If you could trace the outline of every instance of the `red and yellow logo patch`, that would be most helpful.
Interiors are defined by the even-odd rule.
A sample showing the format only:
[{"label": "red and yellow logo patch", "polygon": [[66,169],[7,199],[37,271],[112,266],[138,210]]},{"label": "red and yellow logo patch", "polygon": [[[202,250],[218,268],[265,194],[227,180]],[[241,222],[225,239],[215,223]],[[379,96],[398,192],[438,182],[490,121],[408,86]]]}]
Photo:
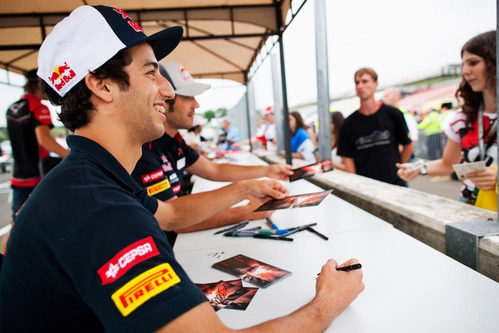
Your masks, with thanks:
[{"label": "red and yellow logo patch", "polygon": [[173,286],[181,281],[177,274],[173,270],[169,263],[163,263],[137,276],[115,292],[111,297],[118,309],[125,318],[127,316],[150,299]]},{"label": "red and yellow logo patch", "polygon": [[168,179],[164,179],[164,180],[153,185],[147,187],[147,192],[149,196],[153,196],[154,195],[170,188],[170,184]]}]

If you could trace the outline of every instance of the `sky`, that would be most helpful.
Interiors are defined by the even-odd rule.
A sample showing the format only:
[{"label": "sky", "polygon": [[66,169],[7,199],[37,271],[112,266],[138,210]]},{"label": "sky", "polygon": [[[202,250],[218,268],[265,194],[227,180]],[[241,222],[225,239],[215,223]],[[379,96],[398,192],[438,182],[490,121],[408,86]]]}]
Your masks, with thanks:
[{"label": "sky", "polygon": [[[482,32],[496,29],[496,0],[364,0],[338,1],[326,0],[330,98],[350,95],[354,93],[353,74],[359,67],[372,67],[377,71],[381,88],[437,74],[444,65],[460,63],[460,50],[463,44],[472,37]],[[314,0],[309,0],[285,32],[283,41],[284,47],[288,102],[289,107],[316,101],[314,6]],[[198,97],[200,108],[196,111],[201,113],[207,110],[215,110],[220,107],[231,108],[244,95],[245,87],[232,81],[222,80],[207,80],[213,87]],[[271,69],[269,56],[253,78],[255,88],[255,105],[258,111],[273,104]],[[0,110],[4,110],[22,95],[22,89],[9,87],[0,83]],[[23,84],[23,78],[10,73],[12,81]],[[0,111],[0,127],[5,125],[4,111]],[[5,81],[5,72],[0,70],[0,81]],[[272,52],[279,52],[276,46]]]}]

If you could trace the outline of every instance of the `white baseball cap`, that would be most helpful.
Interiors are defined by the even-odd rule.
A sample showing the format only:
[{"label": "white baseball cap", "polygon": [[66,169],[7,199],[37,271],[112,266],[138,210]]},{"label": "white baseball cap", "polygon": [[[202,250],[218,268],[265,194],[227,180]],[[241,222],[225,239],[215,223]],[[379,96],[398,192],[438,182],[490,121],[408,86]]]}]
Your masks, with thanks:
[{"label": "white baseball cap", "polygon": [[211,87],[209,86],[211,85],[197,82],[193,79],[191,75],[181,64],[168,62],[169,63],[160,63],[160,73],[169,81],[173,88],[175,93],[176,94],[184,96],[195,96],[199,95]]},{"label": "white baseball cap", "polygon": [[158,61],[162,59],[176,47],[182,38],[183,30],[180,26],[171,27],[147,37],[141,27],[137,24],[123,11],[115,8],[104,6],[79,6],[69,15],[57,24],[41,45],[38,57],[38,76],[44,81],[62,97],[69,91],[90,72],[97,69],[119,52],[145,42],[150,43]]}]

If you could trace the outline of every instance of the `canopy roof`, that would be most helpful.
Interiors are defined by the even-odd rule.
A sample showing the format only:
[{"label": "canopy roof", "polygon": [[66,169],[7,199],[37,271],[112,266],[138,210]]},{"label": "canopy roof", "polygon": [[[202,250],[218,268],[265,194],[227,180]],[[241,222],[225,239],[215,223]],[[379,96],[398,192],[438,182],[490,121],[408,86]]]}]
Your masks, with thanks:
[{"label": "canopy roof", "polygon": [[229,79],[245,84],[248,80],[248,74],[253,63],[269,36],[278,34],[284,30],[286,25],[286,17],[290,9],[291,0],[183,0],[179,1],[163,0],[103,0],[99,1],[89,0],[15,0],[3,2],[0,8],[0,67],[20,74],[37,67],[38,50],[45,36],[50,33],[54,25],[80,5],[95,5],[102,4],[119,8],[127,12],[143,29],[148,36],[166,27],[177,25],[184,26],[183,42],[167,57],[168,61],[182,63],[196,78],[220,78]]}]

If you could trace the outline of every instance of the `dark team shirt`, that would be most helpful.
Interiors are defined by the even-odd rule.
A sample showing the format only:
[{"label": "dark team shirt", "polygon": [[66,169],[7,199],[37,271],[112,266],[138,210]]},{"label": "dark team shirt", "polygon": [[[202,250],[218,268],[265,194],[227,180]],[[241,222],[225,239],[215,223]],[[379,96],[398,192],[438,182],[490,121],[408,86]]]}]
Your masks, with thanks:
[{"label": "dark team shirt", "polygon": [[[146,189],[148,194],[160,200],[165,201],[170,199],[175,196],[183,196],[185,193],[182,182],[184,169],[197,161],[199,155],[196,151],[186,144],[181,135],[178,132],[174,138],[166,134],[162,137],[142,146],[142,155],[132,173],[132,177],[143,187]],[[178,233],[172,231],[166,232],[169,243],[173,247]]]},{"label": "dark team shirt", "polygon": [[171,248],[153,215],[157,208],[157,200],[149,197],[112,155],[95,142],[78,136],[70,136],[67,141],[72,151],[56,169],[52,170],[35,189],[19,215],[10,237],[0,276],[0,332],[54,331],[73,332],[148,332],[155,331],[207,299],[190,280],[175,259]]},{"label": "dark team shirt", "polygon": [[179,189],[173,187],[174,192],[177,196],[181,196],[185,195],[185,190],[182,181],[183,176],[185,168],[190,166],[194,164],[199,158],[199,154],[185,142],[181,135],[177,131],[177,133],[173,138],[166,134],[161,138],[157,140],[162,150],[166,155],[168,159],[172,164],[175,171],[182,185]]},{"label": "dark team shirt", "polygon": [[376,113],[366,116],[357,111],[346,118],[341,128],[338,146],[338,155],[346,157],[353,158],[357,174],[392,184],[404,185],[404,182],[397,175],[397,169],[395,164],[400,162],[400,154],[398,148],[399,144],[406,145],[411,143],[410,135],[403,115],[398,109],[384,104],[383,103]]},{"label": "dark team shirt", "polygon": [[172,165],[166,156],[162,151],[160,144],[156,141],[143,144],[142,151],[142,155],[135,167],[132,173],[132,176],[138,184],[145,188],[149,196],[153,196],[158,199],[164,201],[168,200],[175,196],[173,189],[174,186],[178,191],[181,186],[180,181]]},{"label": "dark team shirt", "polygon": [[8,134],[11,143],[14,160],[13,176],[10,183],[14,186],[25,187],[33,187],[40,181],[39,160],[49,156],[49,152],[37,143],[35,131],[36,126],[47,125],[51,128],[53,127],[51,120],[49,109],[41,103],[41,100],[35,96],[26,93],[20,100],[11,105],[8,109],[6,114]]}]

